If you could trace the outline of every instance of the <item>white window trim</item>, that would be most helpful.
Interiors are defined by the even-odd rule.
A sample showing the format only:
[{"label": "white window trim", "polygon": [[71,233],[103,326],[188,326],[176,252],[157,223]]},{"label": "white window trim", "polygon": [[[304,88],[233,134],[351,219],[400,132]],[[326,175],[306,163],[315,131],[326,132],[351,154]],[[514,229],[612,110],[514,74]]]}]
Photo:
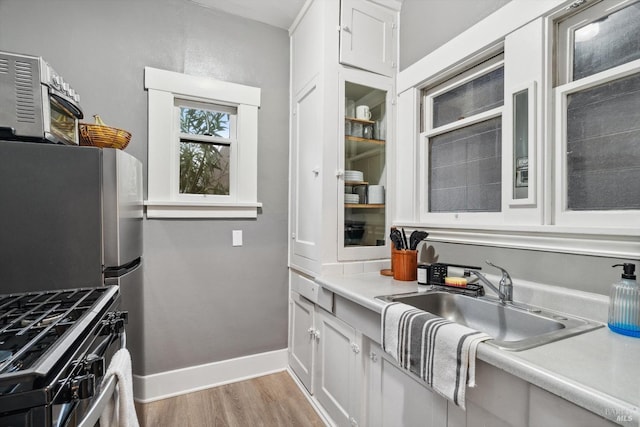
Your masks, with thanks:
[{"label": "white window trim", "polygon": [[[145,87],[148,92],[149,121],[148,130],[149,147],[148,152],[148,197],[145,204],[147,208],[147,218],[256,218],[258,210],[263,205],[257,201],[257,173],[258,109],[260,105],[261,89],[205,77],[193,76],[149,67],[145,67]],[[235,106],[237,110],[237,143],[234,147],[235,155],[231,167],[235,169],[235,177],[231,183],[230,196],[192,195],[180,195],[178,190],[179,161],[175,109],[176,99]]]}]

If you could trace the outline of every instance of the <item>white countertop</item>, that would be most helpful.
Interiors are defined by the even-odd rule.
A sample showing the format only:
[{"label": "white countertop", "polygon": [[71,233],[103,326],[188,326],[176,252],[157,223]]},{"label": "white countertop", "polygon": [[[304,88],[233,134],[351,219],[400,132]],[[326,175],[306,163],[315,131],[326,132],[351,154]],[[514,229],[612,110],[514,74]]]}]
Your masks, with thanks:
[{"label": "white countertop", "polygon": [[[640,339],[615,334],[606,327],[534,348],[517,352],[502,350],[488,344],[480,344],[477,355],[479,359],[615,422],[628,426],[640,426]],[[568,289],[514,281],[514,300],[583,317],[600,322],[606,322],[607,297]],[[380,314],[385,302],[374,298],[377,296],[416,292],[418,288],[417,282],[403,282],[375,273],[367,273],[349,276],[323,276],[315,279],[322,287]],[[622,415],[628,422],[615,421]]]}]

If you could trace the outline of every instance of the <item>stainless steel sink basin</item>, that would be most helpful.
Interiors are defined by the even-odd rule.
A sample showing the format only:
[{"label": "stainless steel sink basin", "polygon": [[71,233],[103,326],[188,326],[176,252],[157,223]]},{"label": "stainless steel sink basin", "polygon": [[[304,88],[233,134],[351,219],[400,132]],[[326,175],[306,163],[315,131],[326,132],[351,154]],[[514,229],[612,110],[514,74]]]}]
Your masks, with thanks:
[{"label": "stainless steel sink basin", "polygon": [[545,344],[602,327],[604,325],[561,313],[557,313],[518,303],[502,305],[499,301],[486,298],[479,298],[439,291],[430,291],[423,293],[416,293],[385,296],[377,298],[390,302],[400,302],[423,310],[455,322],[486,333],[495,339],[486,342],[503,349],[516,351],[530,348]]}]

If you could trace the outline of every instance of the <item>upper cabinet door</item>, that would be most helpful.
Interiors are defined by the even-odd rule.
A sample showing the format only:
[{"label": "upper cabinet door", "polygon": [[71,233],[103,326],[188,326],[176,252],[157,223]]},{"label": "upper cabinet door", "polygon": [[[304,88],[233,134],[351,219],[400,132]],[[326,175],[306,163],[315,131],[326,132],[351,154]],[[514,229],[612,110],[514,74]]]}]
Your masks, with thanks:
[{"label": "upper cabinet door", "polygon": [[397,14],[393,11],[364,0],[341,0],[340,60],[341,63],[391,77],[395,73],[396,65],[396,24]]}]

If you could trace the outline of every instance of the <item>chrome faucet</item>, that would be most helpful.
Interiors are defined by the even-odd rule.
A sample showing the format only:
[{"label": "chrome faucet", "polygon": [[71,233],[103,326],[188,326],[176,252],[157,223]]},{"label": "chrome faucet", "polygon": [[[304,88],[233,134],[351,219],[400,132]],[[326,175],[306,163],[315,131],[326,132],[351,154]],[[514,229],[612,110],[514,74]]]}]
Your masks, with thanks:
[{"label": "chrome faucet", "polygon": [[505,269],[494,264],[487,260],[487,264],[501,270],[502,276],[497,289],[484,275],[477,270],[469,269],[465,270],[465,273],[473,274],[485,285],[494,291],[499,297],[500,301],[503,305],[507,302],[513,302],[513,284],[510,275]]}]

